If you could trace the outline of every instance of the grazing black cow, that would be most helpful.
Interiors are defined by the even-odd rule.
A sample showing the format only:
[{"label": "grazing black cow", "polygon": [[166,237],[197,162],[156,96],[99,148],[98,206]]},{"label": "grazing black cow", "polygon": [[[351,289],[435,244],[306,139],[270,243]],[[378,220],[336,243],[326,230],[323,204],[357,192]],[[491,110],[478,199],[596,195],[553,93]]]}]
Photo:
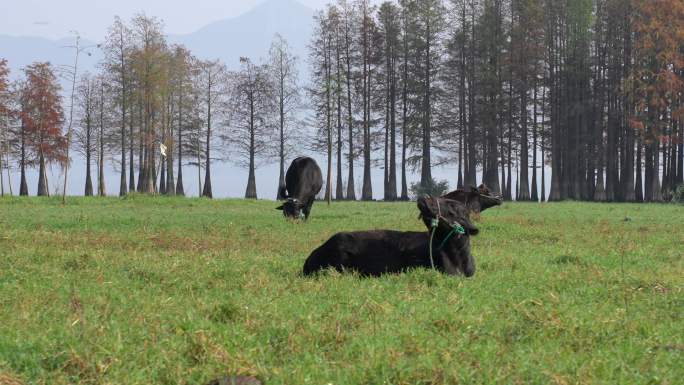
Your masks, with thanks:
[{"label": "grazing black cow", "polygon": [[466,205],[471,212],[475,213],[479,213],[491,207],[501,205],[502,201],[501,197],[493,194],[489,190],[486,185],[483,184],[478,187],[470,187],[470,189],[459,189],[443,195],[442,198],[454,200],[458,201]]},{"label": "grazing black cow", "polygon": [[[344,232],[336,234],[321,246],[312,252],[305,262],[303,269],[304,275],[310,275],[320,270],[332,267],[340,271],[348,269],[357,271],[363,275],[377,276],[386,273],[397,273],[413,267],[430,267],[434,264],[434,268],[451,275],[462,273],[469,278],[475,271],[475,263],[470,251],[470,236],[478,234],[478,229],[470,222],[466,206],[459,202],[447,199],[426,197],[418,200],[420,215],[429,231],[421,232],[402,232],[386,230],[380,230],[356,232]],[[430,245],[432,241],[432,261],[430,255]],[[433,222],[436,227],[432,236]]]},{"label": "grazing black cow", "polygon": [[286,185],[280,188],[280,196],[286,198],[284,204],[278,207],[277,210],[282,210],[285,216],[292,218],[308,219],[313,204],[316,196],[321,189],[323,183],[321,170],[313,158],[306,157],[299,157],[293,160],[286,173]]}]

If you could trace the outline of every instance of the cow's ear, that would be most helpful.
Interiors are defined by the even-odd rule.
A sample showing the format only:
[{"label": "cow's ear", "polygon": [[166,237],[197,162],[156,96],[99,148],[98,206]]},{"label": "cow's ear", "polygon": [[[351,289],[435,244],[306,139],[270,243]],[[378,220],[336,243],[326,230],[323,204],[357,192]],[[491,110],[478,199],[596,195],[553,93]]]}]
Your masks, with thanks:
[{"label": "cow's ear", "polygon": [[276,210],[280,210],[280,211],[284,210],[284,205],[282,205],[278,207],[277,206]]}]

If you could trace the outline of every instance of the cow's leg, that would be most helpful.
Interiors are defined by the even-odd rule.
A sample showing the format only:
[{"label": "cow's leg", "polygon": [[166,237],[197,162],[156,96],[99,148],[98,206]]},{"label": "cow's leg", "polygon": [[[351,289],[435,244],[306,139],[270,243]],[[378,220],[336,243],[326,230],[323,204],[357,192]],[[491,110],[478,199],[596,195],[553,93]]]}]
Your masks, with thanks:
[{"label": "cow's leg", "polygon": [[307,202],[303,210],[305,217],[306,220],[308,220],[312,206],[315,200],[315,197],[311,197]]}]

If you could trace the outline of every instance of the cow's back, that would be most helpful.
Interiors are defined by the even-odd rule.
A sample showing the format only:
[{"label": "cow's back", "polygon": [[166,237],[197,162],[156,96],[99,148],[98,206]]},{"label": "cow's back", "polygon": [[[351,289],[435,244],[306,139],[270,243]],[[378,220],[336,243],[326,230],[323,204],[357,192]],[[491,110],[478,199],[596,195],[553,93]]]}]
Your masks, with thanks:
[{"label": "cow's back", "polygon": [[315,160],[309,157],[300,157],[293,160],[286,174],[286,185],[288,196],[302,200],[316,195],[322,189],[322,173],[320,168],[315,161]]}]

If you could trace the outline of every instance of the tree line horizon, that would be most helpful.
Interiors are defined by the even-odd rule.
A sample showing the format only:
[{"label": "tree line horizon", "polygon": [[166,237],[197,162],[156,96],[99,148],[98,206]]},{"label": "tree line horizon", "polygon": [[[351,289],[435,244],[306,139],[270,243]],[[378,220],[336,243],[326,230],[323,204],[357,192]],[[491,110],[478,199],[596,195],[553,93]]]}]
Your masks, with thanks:
[{"label": "tree line horizon", "polygon": [[[241,56],[239,69],[231,71],[219,60],[199,60],[186,47],[167,43],[160,20],[139,13],[126,23],[116,16],[101,47],[104,56],[95,73],[78,73],[69,101],[62,100],[57,68],[46,62],[36,62],[22,69],[23,77],[11,81],[7,61],[0,59],[0,173],[20,172],[19,195],[28,195],[26,168],[38,167],[38,195],[48,195],[47,163],[65,167],[71,159],[68,149],[82,153],[86,168],[83,195],[105,195],[104,164],[109,161],[120,174],[119,194],[142,193],[184,196],[187,183],[197,183],[200,195],[212,198],[211,161],[226,160],[249,170],[245,198],[256,198],[256,168],[267,162],[279,163],[279,186],[284,184],[285,161],[298,151],[313,151],[325,157],[325,199],[373,200],[371,169],[383,168],[383,200],[409,200],[408,171],[420,169],[420,182],[410,188],[434,189],[433,167],[446,164],[457,165],[456,186],[462,188],[483,183],[506,200],[533,201],[566,200],[648,202],[667,201],[684,182],[684,2],[673,0],[397,0],[374,6],[367,0],[339,0],[316,13],[306,63],[310,77],[304,85],[299,78],[302,60],[293,54],[285,38],[275,35],[267,58],[260,63]],[[197,180],[190,182],[182,166],[197,167]],[[353,175],[363,174],[359,198]],[[92,165],[96,165],[97,187],[93,186]],[[3,195],[13,187],[0,182]]]}]

